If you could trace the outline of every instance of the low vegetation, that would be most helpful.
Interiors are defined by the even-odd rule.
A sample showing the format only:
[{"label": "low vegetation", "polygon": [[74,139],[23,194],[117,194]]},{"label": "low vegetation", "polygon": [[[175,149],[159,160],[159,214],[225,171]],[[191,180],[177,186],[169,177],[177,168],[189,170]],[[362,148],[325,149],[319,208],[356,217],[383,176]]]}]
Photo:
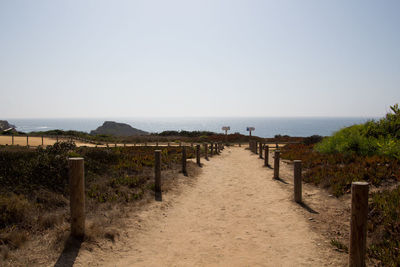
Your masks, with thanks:
[{"label": "low vegetation", "polygon": [[[154,156],[154,148],[148,147],[128,147],[102,148],[76,147],[74,143],[63,142],[44,148],[31,149],[20,147],[0,147],[0,262],[9,256],[9,252],[20,248],[22,244],[32,236],[54,229],[62,237],[54,239],[55,245],[60,245],[65,238],[66,228],[61,226],[68,225],[69,215],[68,207],[69,203],[68,172],[68,157],[81,156],[85,158],[85,177],[88,217],[99,217],[99,213],[106,213],[114,207],[120,208],[123,204],[136,201],[150,195],[154,188],[153,178]],[[180,171],[181,153],[181,147],[163,147],[161,157],[163,171]],[[106,225],[98,225],[97,235],[113,239],[114,232],[108,231]],[[193,149],[188,149],[187,153],[188,159],[194,156]],[[97,218],[92,226],[100,223],[101,220]],[[118,216],[105,216],[100,217],[113,218]]]},{"label": "low vegetation", "polygon": [[[369,257],[379,260],[381,266],[400,266],[400,189],[399,185],[400,179],[400,148],[399,144],[400,132],[400,113],[398,105],[391,107],[392,111],[379,121],[370,121],[366,123],[345,128],[316,144],[292,144],[285,146],[282,150],[282,158],[287,160],[302,159],[304,169],[303,180],[325,188],[337,197],[350,193],[351,183],[355,181],[366,181],[370,183],[373,189],[369,201],[368,252]],[[332,240],[332,245],[345,252],[345,246],[336,240]]]}]

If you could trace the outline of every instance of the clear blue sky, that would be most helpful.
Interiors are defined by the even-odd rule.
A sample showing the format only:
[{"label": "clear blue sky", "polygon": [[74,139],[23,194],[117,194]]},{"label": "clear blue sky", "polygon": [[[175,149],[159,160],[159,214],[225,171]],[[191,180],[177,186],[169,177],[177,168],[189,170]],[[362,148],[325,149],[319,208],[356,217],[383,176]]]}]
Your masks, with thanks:
[{"label": "clear blue sky", "polygon": [[83,1],[0,0],[0,118],[97,117],[194,116],[382,116],[394,104],[400,102],[400,1],[323,1],[319,0],[267,1],[215,1],[103,1],[99,0]]}]

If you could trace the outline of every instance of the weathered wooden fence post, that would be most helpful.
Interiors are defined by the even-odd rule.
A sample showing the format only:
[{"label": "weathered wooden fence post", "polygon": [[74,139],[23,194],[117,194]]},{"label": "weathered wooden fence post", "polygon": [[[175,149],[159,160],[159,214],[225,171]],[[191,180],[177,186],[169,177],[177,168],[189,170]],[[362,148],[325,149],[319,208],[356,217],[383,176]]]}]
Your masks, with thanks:
[{"label": "weathered wooden fence post", "polygon": [[27,134],[26,138],[26,142],[27,142],[26,146],[29,147],[29,136]]},{"label": "weathered wooden fence post", "polygon": [[187,171],[186,150],[186,146],[183,146],[182,149],[182,172],[184,176],[188,176]]},{"label": "weathered wooden fence post", "polygon": [[43,147],[44,145],[44,138],[45,137],[41,136],[41,141]]},{"label": "weathered wooden fence post", "polygon": [[69,176],[70,198],[71,227],[71,236],[78,238],[83,238],[85,231],[85,193],[84,170],[84,158],[68,158],[69,168]]},{"label": "weathered wooden fence post", "polygon": [[368,207],[368,196],[369,186],[367,182],[353,182],[351,188],[352,197],[351,198],[351,223],[349,255],[349,267],[362,267],[366,266],[365,261],[366,247],[367,229]]},{"label": "weathered wooden fence post", "polygon": [[269,148],[268,144],[265,144],[264,149],[264,166],[268,167],[269,165]]},{"label": "weathered wooden fence post", "polygon": [[162,201],[161,182],[161,150],[155,150],[155,200],[160,201]]},{"label": "weathered wooden fence post", "polygon": [[260,142],[259,149],[259,158],[262,159],[263,158],[263,154],[262,156],[263,152],[262,154],[263,150],[263,144],[264,143]]},{"label": "weathered wooden fence post", "polygon": [[57,144],[59,140],[58,135],[57,134],[56,139]]},{"label": "weathered wooden fence post", "polygon": [[280,159],[280,152],[279,150],[275,150],[274,157],[274,179],[278,179],[279,177],[279,167],[280,161],[279,163]]},{"label": "weathered wooden fence post", "polygon": [[300,160],[294,160],[294,198],[295,202],[300,203],[302,203],[302,161]]},{"label": "weathered wooden fence post", "polygon": [[210,150],[211,148],[210,153],[210,157],[212,157],[214,153],[213,148],[213,143],[210,144]]},{"label": "weathered wooden fence post", "polygon": [[14,145],[14,134],[12,134],[12,145]]},{"label": "weathered wooden fence post", "polygon": [[255,149],[254,153],[257,154],[258,154],[258,143],[259,142],[255,141],[255,144],[254,151]]},{"label": "weathered wooden fence post", "polygon": [[200,145],[198,145],[200,144],[196,145],[196,162],[198,166],[201,166],[200,159]]},{"label": "weathered wooden fence post", "polygon": [[206,143],[204,144],[205,156],[205,160],[209,160],[208,157],[208,144]]}]

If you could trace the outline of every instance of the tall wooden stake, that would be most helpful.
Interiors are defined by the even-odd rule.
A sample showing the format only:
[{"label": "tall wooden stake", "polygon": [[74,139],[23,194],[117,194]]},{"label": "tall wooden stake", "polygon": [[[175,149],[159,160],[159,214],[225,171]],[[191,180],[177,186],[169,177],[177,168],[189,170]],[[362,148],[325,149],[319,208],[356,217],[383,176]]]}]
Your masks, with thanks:
[{"label": "tall wooden stake", "polygon": [[369,186],[367,182],[353,182],[351,188],[352,197],[351,200],[351,223],[349,257],[349,267],[362,267],[366,266],[365,261],[366,247],[367,229],[368,207],[368,196]]},{"label": "tall wooden stake", "polygon": [[187,171],[186,153],[186,146],[183,146],[182,149],[182,172],[184,176],[188,176]]},{"label": "tall wooden stake", "polygon": [[208,157],[208,144],[206,143],[204,144],[205,156],[205,160],[209,160]]},{"label": "tall wooden stake", "polygon": [[275,150],[274,157],[274,179],[278,179],[279,177],[279,172],[280,156],[280,152],[279,150]]},{"label": "tall wooden stake", "polygon": [[269,148],[268,144],[265,144],[264,149],[264,166],[268,167],[269,165]]},{"label": "tall wooden stake", "polygon": [[162,201],[161,181],[161,150],[155,150],[155,200],[158,201]]},{"label": "tall wooden stake", "polygon": [[200,159],[200,145],[196,145],[196,162],[198,166],[201,166]]},{"label": "tall wooden stake", "polygon": [[301,160],[294,160],[294,196],[295,202],[300,203],[302,203],[302,164]]},{"label": "tall wooden stake", "polygon": [[76,238],[83,238],[85,231],[85,194],[84,171],[84,158],[69,158],[68,162],[69,166],[69,175],[70,197],[70,202],[71,224],[71,235]]}]

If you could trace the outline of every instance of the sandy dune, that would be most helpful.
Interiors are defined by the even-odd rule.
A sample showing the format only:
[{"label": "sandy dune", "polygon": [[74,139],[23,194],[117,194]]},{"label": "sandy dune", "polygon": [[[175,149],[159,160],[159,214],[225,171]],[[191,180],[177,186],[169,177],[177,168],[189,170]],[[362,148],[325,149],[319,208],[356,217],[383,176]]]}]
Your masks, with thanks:
[{"label": "sandy dune", "polygon": [[343,264],[343,255],[335,254],[326,242],[321,243],[323,237],[312,230],[308,221],[300,207],[292,201],[292,195],[282,187],[280,182],[272,180],[272,170],[262,166],[263,162],[246,150],[237,147],[225,149],[220,157],[213,157],[210,162],[205,162],[202,172],[193,183],[183,186],[182,192],[165,194],[163,202],[153,202],[145,209],[129,217],[127,235],[109,248],[101,248],[91,251],[81,250],[74,266],[250,266],[337,266]]}]

